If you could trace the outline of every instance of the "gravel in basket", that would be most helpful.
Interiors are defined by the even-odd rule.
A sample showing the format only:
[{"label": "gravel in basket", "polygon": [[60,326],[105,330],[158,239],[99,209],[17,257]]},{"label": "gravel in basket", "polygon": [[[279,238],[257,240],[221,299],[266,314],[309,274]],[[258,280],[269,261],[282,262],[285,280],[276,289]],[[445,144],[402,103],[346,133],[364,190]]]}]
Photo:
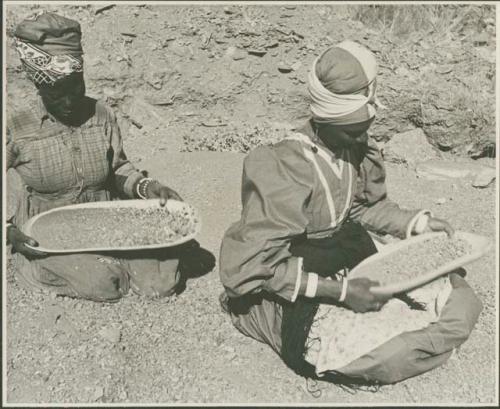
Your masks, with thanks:
[{"label": "gravel in basket", "polygon": [[186,207],[172,211],[159,207],[134,208],[130,207],[111,207],[109,208],[77,208],[60,209],[56,212],[47,213],[31,227],[32,234],[44,248],[60,250],[94,248],[128,248],[159,245],[178,242],[195,232],[198,221],[192,209]]},{"label": "gravel in basket", "polygon": [[471,247],[468,242],[460,238],[454,238],[450,239],[446,236],[438,236],[427,240],[417,242],[391,253],[386,256],[356,269],[356,277],[363,276],[379,282],[380,286],[413,279],[424,273],[431,271],[451,261],[470,253]]}]

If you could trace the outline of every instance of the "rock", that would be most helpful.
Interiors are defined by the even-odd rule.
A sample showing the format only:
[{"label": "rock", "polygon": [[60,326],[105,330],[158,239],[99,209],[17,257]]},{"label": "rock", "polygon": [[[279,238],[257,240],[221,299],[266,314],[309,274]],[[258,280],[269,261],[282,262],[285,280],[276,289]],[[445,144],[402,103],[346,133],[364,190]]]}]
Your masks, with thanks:
[{"label": "rock", "polygon": [[303,64],[299,61],[295,62],[295,63],[291,65],[291,67],[293,71],[298,71],[302,65]]},{"label": "rock", "polygon": [[116,328],[106,328],[108,327],[104,328],[99,331],[99,335],[103,338],[113,343],[117,343],[120,341],[121,337],[121,333],[120,329]]},{"label": "rock", "polygon": [[163,85],[165,74],[164,72],[158,72],[146,71],[145,75],[144,73],[144,78],[145,82],[155,89],[160,90],[163,86]]},{"label": "rock", "polygon": [[284,73],[288,73],[292,71],[294,69],[288,64],[283,62],[279,62],[278,67],[277,67],[279,72]]},{"label": "rock", "polygon": [[410,71],[406,68],[403,66],[401,66],[397,68],[395,72],[396,72],[396,74],[400,76],[405,77],[405,78],[410,76]]},{"label": "rock", "polygon": [[446,203],[447,199],[442,197],[443,198],[438,198],[435,202],[436,204],[441,205],[445,203]]},{"label": "rock", "polygon": [[492,50],[488,47],[482,47],[476,49],[476,55],[480,58],[486,61],[491,64],[495,64],[496,60],[496,53],[495,49]]},{"label": "rock", "polygon": [[229,361],[231,361],[235,359],[237,355],[235,350],[233,347],[229,346],[223,346],[224,357]]},{"label": "rock", "polygon": [[279,43],[280,42],[271,40],[270,42],[265,45],[266,50],[267,49],[274,48],[278,47]]},{"label": "rock", "polygon": [[189,54],[189,50],[185,47],[175,42],[167,48],[174,54],[180,57],[183,57],[188,55]]},{"label": "rock", "polygon": [[238,60],[242,60],[246,58],[247,54],[246,52],[238,48],[237,48],[232,55],[232,59],[236,61]]},{"label": "rock", "polygon": [[496,170],[492,168],[486,167],[483,170],[477,173],[474,180],[472,184],[472,186],[479,188],[485,188],[487,187],[495,180],[496,176]]},{"label": "rock", "polygon": [[96,386],[94,389],[92,396],[92,401],[97,401],[103,397],[104,395],[104,388],[100,386]]},{"label": "rock", "polygon": [[453,66],[449,64],[445,65],[440,65],[436,67],[436,72],[440,74],[447,74],[452,72],[453,70]]},{"label": "rock", "polygon": [[97,15],[103,13],[105,11],[115,7],[117,5],[113,4],[109,4],[109,5],[102,6],[95,10],[94,14]]},{"label": "rock", "polygon": [[165,118],[159,115],[159,114],[155,107],[148,103],[145,99],[138,96],[134,96],[125,100],[121,107],[123,113],[130,121],[133,125],[140,129],[144,127],[146,131],[157,128],[161,125],[164,124]]},{"label": "rock", "polygon": [[437,150],[428,142],[425,134],[422,129],[416,129],[393,135],[392,139],[384,144],[382,148],[384,160],[394,163],[402,163],[414,167],[417,163],[428,160],[440,158],[441,156]]},{"label": "rock", "polygon": [[249,49],[247,50],[248,54],[257,56],[261,57],[265,55],[267,52],[266,50],[260,49]]},{"label": "rock", "polygon": [[485,32],[483,32],[478,34],[473,37],[473,44],[476,46],[486,45],[487,44],[489,40],[489,35]]},{"label": "rock", "polygon": [[238,48],[234,46],[229,46],[226,50],[225,52],[225,56],[233,58],[231,57],[236,53],[237,49]]},{"label": "rock", "polygon": [[453,161],[439,160],[428,160],[417,165],[416,168],[417,176],[425,178],[429,180],[435,180],[458,179],[465,178],[475,174],[483,166],[470,163]]},{"label": "rock", "polygon": [[453,147],[453,145],[448,141],[437,141],[437,144],[440,150],[443,151],[448,151],[452,149]]}]

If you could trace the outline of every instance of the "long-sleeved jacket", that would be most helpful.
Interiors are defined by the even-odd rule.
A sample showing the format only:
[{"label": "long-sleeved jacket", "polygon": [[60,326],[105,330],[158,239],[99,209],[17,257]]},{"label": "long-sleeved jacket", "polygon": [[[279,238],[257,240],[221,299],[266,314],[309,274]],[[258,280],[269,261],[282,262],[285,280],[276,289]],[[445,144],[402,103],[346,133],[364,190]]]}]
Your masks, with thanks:
[{"label": "long-sleeved jacket", "polygon": [[331,235],[349,218],[360,223],[369,230],[401,237],[409,235],[415,222],[424,210],[403,210],[387,197],[383,160],[376,146],[372,143],[343,150],[334,154],[318,139],[293,131],[289,137],[273,146],[260,147],[251,152],[244,161],[242,183],[242,210],[241,219],[227,230],[223,239],[220,258],[220,274],[222,283],[231,298],[264,290],[292,301],[297,297],[303,271],[301,258],[290,255],[289,248],[291,241],[296,237],[306,234],[308,238],[319,238]]}]

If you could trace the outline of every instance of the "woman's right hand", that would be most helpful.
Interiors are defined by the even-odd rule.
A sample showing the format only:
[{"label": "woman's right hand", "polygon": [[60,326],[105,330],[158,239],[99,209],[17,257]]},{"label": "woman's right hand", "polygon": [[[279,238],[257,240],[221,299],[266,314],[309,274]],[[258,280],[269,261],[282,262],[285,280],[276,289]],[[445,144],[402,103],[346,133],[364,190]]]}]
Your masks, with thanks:
[{"label": "woman's right hand", "polygon": [[379,311],[389,298],[378,296],[370,292],[370,287],[378,286],[380,284],[376,281],[374,281],[367,278],[355,278],[349,280],[345,299],[343,303],[350,309],[356,312],[361,313],[371,311]]},{"label": "woman's right hand", "polygon": [[12,253],[18,252],[29,258],[41,257],[46,256],[46,253],[26,246],[28,245],[34,247],[38,246],[38,242],[32,238],[26,235],[22,232],[15,226],[10,225],[7,229],[7,243],[12,245]]}]

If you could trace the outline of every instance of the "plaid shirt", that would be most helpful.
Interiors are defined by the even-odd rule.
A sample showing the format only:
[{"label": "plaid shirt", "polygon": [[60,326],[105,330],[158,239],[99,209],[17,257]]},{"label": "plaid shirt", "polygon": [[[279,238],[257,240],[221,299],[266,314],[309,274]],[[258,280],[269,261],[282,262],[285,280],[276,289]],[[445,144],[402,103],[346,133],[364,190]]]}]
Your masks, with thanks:
[{"label": "plaid shirt", "polygon": [[[123,149],[122,139],[115,115],[110,108],[99,102],[95,102],[95,115],[79,127],[68,127],[57,121],[47,112],[41,100],[36,108],[15,112],[7,119],[7,144],[6,149],[7,169],[14,168],[21,177],[24,183],[36,193],[53,195],[73,193],[79,194],[84,191],[113,190],[128,197],[134,197],[133,186],[143,176],[128,160]],[[93,100],[88,97],[86,102],[92,104]]]}]

